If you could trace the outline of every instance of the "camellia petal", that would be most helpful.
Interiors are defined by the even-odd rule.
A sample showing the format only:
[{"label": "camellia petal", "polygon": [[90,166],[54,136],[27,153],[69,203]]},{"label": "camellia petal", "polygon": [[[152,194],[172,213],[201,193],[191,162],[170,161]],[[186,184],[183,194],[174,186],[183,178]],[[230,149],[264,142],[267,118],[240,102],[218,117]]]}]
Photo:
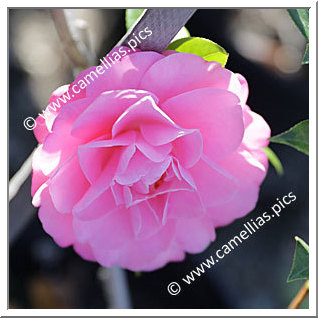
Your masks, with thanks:
[{"label": "camellia petal", "polygon": [[167,100],[161,107],[165,113],[176,122],[183,127],[188,128],[193,128],[200,127],[200,132],[203,138],[203,150],[206,155],[215,160],[221,160],[237,149],[242,140],[244,132],[244,125],[242,117],[242,110],[239,104],[239,100],[236,95],[228,91],[214,88],[204,88],[195,90],[179,95]]}]

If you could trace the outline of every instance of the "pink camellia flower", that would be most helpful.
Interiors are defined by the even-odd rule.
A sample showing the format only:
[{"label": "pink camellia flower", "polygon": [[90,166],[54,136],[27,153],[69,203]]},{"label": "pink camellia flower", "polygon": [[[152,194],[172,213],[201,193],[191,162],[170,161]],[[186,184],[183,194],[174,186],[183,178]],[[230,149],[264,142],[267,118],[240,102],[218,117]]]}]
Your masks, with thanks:
[{"label": "pink camellia flower", "polygon": [[79,75],[71,86],[64,86],[53,93],[50,102],[66,93],[74,94],[73,87],[89,76],[93,79],[82,92],[63,105],[44,120],[39,117],[35,133],[40,144],[33,157],[33,180],[32,185],[33,205],[40,206],[39,216],[45,231],[62,247],[73,245],[75,251],[85,259],[95,261],[106,267],[118,266],[132,270],[153,270],[164,266],[167,262],[184,260],[185,252],[196,253],[203,251],[215,237],[215,229],[245,215],[254,208],[258,198],[259,187],[266,174],[268,162],[262,148],[267,146],[270,129],[261,116],[253,112],[246,104],[248,93],[247,81],[240,75],[233,73],[216,62],[208,62],[194,54],[170,52],[162,54],[154,52],[138,52],[122,57],[100,76],[95,67],[90,68]]}]

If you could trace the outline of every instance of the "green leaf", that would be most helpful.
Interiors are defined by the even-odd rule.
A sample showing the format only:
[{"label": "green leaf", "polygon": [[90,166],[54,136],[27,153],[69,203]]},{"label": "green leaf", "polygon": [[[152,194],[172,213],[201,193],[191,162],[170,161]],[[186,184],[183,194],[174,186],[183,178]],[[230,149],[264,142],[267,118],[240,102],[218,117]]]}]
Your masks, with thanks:
[{"label": "green leaf", "polygon": [[302,64],[308,64],[309,62],[309,43],[306,44],[306,49],[302,62]]},{"label": "green leaf", "polygon": [[174,50],[180,52],[187,53],[191,53],[200,56],[207,61],[215,61],[221,63],[224,68],[228,58],[228,54],[221,46],[216,43],[204,38],[194,37],[188,37],[186,38],[180,39],[173,42],[165,49],[168,50]]},{"label": "green leaf", "polygon": [[308,42],[309,40],[309,9],[289,9],[287,10],[293,20],[294,21],[298,28],[307,40]]},{"label": "green leaf", "polygon": [[300,151],[308,155],[309,153],[309,120],[304,120],[291,128],[287,131],[273,137],[269,139],[271,142],[283,144],[293,147],[299,151]]},{"label": "green leaf", "polygon": [[263,148],[264,152],[265,151],[270,162],[273,166],[275,168],[276,172],[279,176],[282,176],[284,172],[283,167],[280,160],[274,152],[273,150],[268,147]]},{"label": "green leaf", "polygon": [[126,23],[126,29],[128,30],[142,14],[145,9],[126,9],[126,15],[125,13]]},{"label": "green leaf", "polygon": [[296,236],[295,238],[296,242],[296,246],[294,256],[293,262],[291,270],[287,279],[287,282],[291,282],[297,280],[304,279],[308,280],[309,278],[309,246],[300,238]]}]

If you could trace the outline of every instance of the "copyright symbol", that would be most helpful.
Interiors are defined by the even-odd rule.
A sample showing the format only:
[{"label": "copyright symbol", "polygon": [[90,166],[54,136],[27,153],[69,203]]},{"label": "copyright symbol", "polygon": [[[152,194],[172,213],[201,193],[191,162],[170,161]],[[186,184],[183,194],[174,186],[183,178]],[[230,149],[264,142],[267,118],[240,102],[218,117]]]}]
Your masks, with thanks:
[{"label": "copyright symbol", "polygon": [[35,129],[35,128],[37,124],[34,118],[33,117],[29,117],[25,119],[23,123],[25,128],[28,130],[31,130]]},{"label": "copyright symbol", "polygon": [[176,282],[171,282],[167,287],[168,292],[172,295],[178,295],[180,293],[181,289],[180,285]]}]

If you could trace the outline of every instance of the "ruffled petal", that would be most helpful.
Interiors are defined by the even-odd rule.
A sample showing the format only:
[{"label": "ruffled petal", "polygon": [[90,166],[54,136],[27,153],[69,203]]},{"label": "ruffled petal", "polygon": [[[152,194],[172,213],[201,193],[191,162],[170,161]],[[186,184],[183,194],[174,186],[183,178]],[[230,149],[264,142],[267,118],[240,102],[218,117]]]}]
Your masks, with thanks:
[{"label": "ruffled petal", "polygon": [[77,218],[84,221],[87,220],[91,220],[96,219],[106,214],[111,212],[116,209],[117,209],[117,205],[112,192],[110,188],[106,190],[102,193],[102,194],[89,204],[88,205],[83,207],[83,205],[75,205],[72,211],[73,215]]},{"label": "ruffled petal", "polygon": [[[52,198],[54,205],[59,212],[64,213],[71,213],[73,207],[82,197],[89,186],[89,184],[84,175],[79,164],[78,157],[73,155],[63,166],[61,166],[50,180],[49,187],[50,194]],[[67,188],[69,191],[65,192]]]},{"label": "ruffled petal", "polygon": [[126,165],[127,165],[130,159],[130,155],[125,151],[129,145],[134,144],[135,138],[135,132],[128,132],[121,135],[114,139],[108,139],[94,140],[78,147],[78,151],[79,161],[82,169],[86,177],[92,185],[98,178],[99,178],[106,165],[109,161],[114,153],[115,152],[121,152],[121,160],[119,164],[121,169]]},{"label": "ruffled petal", "polygon": [[150,124],[175,127],[175,125],[169,117],[165,114],[162,111],[156,104],[156,101],[150,96],[145,96],[138,101],[127,109],[117,120],[114,124],[112,130],[112,134],[113,138],[124,131],[137,129],[144,124]]},{"label": "ruffled petal", "polygon": [[[56,89],[52,94],[50,98],[48,106],[43,110],[42,114],[37,117],[36,122],[36,126],[33,131],[34,131],[34,134],[37,139],[39,143],[43,143],[46,137],[51,131],[51,129],[55,119],[59,113],[59,112],[61,108],[59,107],[49,107],[51,103],[56,103],[59,97],[62,97],[69,89],[69,85],[65,85]],[[62,107],[65,105],[62,103],[58,104]]]},{"label": "ruffled petal", "polygon": [[146,96],[152,96],[153,100],[158,100],[154,95],[148,92],[138,90],[129,89],[123,90],[107,91],[98,96],[80,116],[76,120],[72,129],[71,134],[74,136],[84,139],[97,137],[101,135],[110,134],[113,125],[120,115],[128,108],[139,100]]},{"label": "ruffled petal", "polygon": [[243,113],[244,115],[245,131],[243,140],[243,144],[251,150],[258,150],[266,147],[269,143],[268,139],[270,138],[271,132],[270,128],[264,119],[258,114],[250,110],[250,108],[246,106]]},{"label": "ruffled petal", "polygon": [[147,201],[138,204],[133,206],[129,208],[129,211],[136,240],[148,239],[162,228],[163,224],[159,221],[151,207]]},{"label": "ruffled petal", "polygon": [[159,146],[154,146],[150,144],[139,134],[136,141],[136,147],[149,159],[154,162],[160,162],[164,160],[172,150],[172,146],[170,143]]},{"label": "ruffled petal", "polygon": [[160,60],[153,64],[145,74],[142,79],[140,88],[151,91],[159,97],[161,103],[167,99],[186,92],[200,88],[210,87],[223,89],[232,92],[238,96],[243,104],[245,103],[247,96],[246,86],[243,77],[238,74],[235,74],[229,70],[224,68],[218,62],[208,62],[198,56],[187,53],[177,53],[175,54],[168,54],[165,58]]},{"label": "ruffled petal", "polygon": [[221,160],[236,150],[241,143],[244,133],[244,128],[242,110],[237,96],[227,91],[213,88],[204,88],[185,93],[172,98],[166,101],[161,107],[166,114],[179,125],[185,128],[192,129],[199,129],[203,139],[203,152],[212,159],[217,161]]}]

